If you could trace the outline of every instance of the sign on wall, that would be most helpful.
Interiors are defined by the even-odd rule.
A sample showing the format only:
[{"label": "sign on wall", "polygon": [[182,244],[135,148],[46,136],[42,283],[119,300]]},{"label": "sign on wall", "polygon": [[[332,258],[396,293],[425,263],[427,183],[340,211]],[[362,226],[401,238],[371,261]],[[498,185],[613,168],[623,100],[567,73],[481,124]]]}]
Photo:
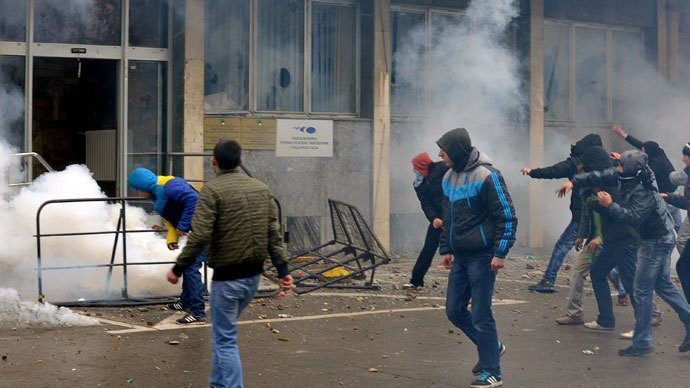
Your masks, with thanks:
[{"label": "sign on wall", "polygon": [[277,119],[276,157],[333,157],[333,120],[289,120]]},{"label": "sign on wall", "polygon": [[220,139],[233,139],[238,141],[243,149],[276,149],[276,120],[272,119],[258,119],[228,118],[208,117],[204,119],[204,149],[213,149]]}]

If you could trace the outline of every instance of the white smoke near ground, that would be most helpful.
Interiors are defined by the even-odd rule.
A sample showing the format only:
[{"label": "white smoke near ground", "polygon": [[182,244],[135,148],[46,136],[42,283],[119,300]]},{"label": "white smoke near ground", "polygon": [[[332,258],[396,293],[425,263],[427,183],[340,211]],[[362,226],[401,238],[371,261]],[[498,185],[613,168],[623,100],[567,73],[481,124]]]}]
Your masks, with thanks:
[{"label": "white smoke near ground", "polygon": [[[37,210],[45,201],[57,199],[92,198],[106,198],[85,165],[71,165],[63,171],[43,174],[30,185],[20,189],[10,188],[9,184],[24,181],[24,175],[21,171],[21,159],[12,155],[18,151],[4,140],[13,124],[24,117],[24,94],[0,73],[0,175],[0,213],[3,217],[0,229],[3,243],[0,249],[0,285],[13,288],[25,299],[36,299],[38,292],[36,221]],[[107,268],[42,271],[43,291],[49,301],[63,301],[81,299],[97,299],[119,297],[124,286],[122,267],[114,267],[109,287],[105,288],[107,276]],[[41,218],[41,233],[62,233],[115,231],[121,206],[100,201],[72,204],[57,204],[46,207]],[[114,241],[114,234],[66,237],[46,237],[41,239],[42,267],[58,267],[82,265],[102,265],[110,262]],[[165,282],[165,273],[170,265],[128,266],[128,291],[130,296],[169,295],[179,292],[179,286],[172,286]],[[149,233],[132,233],[127,236],[127,262],[175,261],[176,253],[168,250],[163,236]],[[140,208],[127,206],[127,230],[149,229],[148,215]],[[114,263],[122,263],[122,239],[120,238]]]},{"label": "white smoke near ground", "polygon": [[81,315],[74,312],[70,309],[62,307],[58,307],[49,303],[44,303],[21,301],[19,294],[16,290],[9,288],[0,288],[0,327],[9,326],[16,328],[41,326],[58,327],[92,326],[101,324],[98,320]]},{"label": "white smoke near ground", "polygon": [[[39,206],[49,200],[83,198],[106,198],[85,165],[72,165],[62,171],[40,175],[34,182],[8,201],[0,200],[0,210],[4,218],[0,231],[6,245],[0,252],[0,284],[17,289],[24,298],[37,294],[37,256],[36,217]],[[123,285],[123,272],[121,267],[114,267],[109,289],[105,289],[108,268],[88,269],[53,270],[42,272],[43,292],[49,300],[57,301],[64,300],[111,298],[120,296]],[[121,206],[104,202],[83,202],[47,205],[42,211],[40,220],[41,234],[71,233],[112,231],[116,229]],[[41,267],[55,267],[109,264],[114,244],[114,234],[59,237],[42,237],[41,242]],[[170,265],[135,266],[128,266],[128,295],[169,295],[177,292],[179,287],[165,283],[165,273]],[[132,233],[127,236],[127,262],[175,261],[176,253],[168,250],[164,238],[158,234],[144,233]],[[126,206],[127,230],[141,230],[150,228],[145,211],[139,207]],[[122,239],[120,237],[114,263],[122,263]],[[8,160],[9,154],[1,154],[0,161]]]}]

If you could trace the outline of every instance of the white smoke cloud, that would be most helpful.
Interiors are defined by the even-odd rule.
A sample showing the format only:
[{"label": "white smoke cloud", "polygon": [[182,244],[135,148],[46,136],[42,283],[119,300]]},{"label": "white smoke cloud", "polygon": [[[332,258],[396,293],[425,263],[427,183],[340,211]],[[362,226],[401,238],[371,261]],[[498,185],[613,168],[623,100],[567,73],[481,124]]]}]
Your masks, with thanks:
[{"label": "white smoke cloud", "polygon": [[[37,294],[36,214],[39,207],[46,201],[56,199],[91,198],[106,198],[85,165],[71,165],[63,171],[43,174],[9,201],[0,201],[0,210],[4,218],[0,231],[6,247],[0,252],[0,284],[17,289],[24,298]],[[115,231],[121,206],[102,202],[86,202],[49,205],[44,208],[41,217],[41,234],[110,231]],[[82,298],[88,299],[118,296],[122,285],[122,268],[114,268],[109,290],[105,290],[106,268],[96,269],[43,271],[43,291],[49,300],[60,300]],[[41,239],[41,253],[42,267],[52,267],[99,264],[107,264],[110,260],[115,235],[98,235],[59,237],[45,237]],[[128,266],[128,286],[130,295],[163,295],[174,294],[180,287],[166,284],[164,277],[169,265],[150,266]],[[127,236],[127,262],[174,261],[177,253],[168,250],[164,238],[158,235],[149,233],[132,233]],[[147,216],[141,208],[127,206],[127,226],[129,230],[148,229]],[[115,263],[122,263],[122,246],[120,237]],[[9,155],[1,154],[0,161],[7,160]]]},{"label": "white smoke cloud", "polygon": [[[423,25],[411,31],[400,40],[401,44],[394,55],[396,81],[414,79],[425,73],[424,84],[429,93],[430,100],[423,118],[419,123],[407,122],[410,126],[422,127],[417,131],[405,131],[406,137],[393,140],[393,147],[401,151],[392,155],[391,174],[395,184],[408,188],[412,179],[410,160],[419,152],[426,151],[437,160],[438,148],[435,143],[445,131],[458,127],[465,127],[470,134],[474,146],[492,158],[493,164],[504,176],[521,222],[518,231],[518,244],[526,243],[529,202],[529,178],[521,177],[519,171],[521,167],[527,167],[529,160],[529,130],[525,123],[526,117],[527,96],[523,93],[520,76],[521,64],[513,46],[515,32],[512,23],[519,13],[517,0],[474,0],[464,12],[465,17],[438,17],[432,13],[431,44],[427,53],[422,48],[426,46],[427,30]],[[413,190],[407,189],[403,198],[394,198],[393,209],[419,209]],[[559,204],[567,216],[563,221],[563,227],[569,222],[567,202]],[[566,152],[557,161],[565,159]]]},{"label": "white smoke cloud", "polygon": [[40,326],[91,326],[100,324],[99,320],[80,315],[67,308],[62,307],[58,307],[49,303],[44,303],[21,301],[19,294],[16,290],[8,288],[0,288],[0,327],[7,326],[17,327]]}]

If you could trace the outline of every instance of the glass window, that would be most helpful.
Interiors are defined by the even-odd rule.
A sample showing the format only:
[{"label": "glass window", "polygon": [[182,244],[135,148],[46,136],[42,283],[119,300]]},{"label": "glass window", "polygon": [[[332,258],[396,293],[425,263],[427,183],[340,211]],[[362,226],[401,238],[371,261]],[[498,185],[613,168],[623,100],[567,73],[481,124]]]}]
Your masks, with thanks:
[{"label": "glass window", "polygon": [[583,27],[575,27],[575,120],[582,121],[605,121],[607,117],[607,90],[606,51],[607,43],[606,30]]},{"label": "glass window", "polygon": [[26,42],[27,1],[26,0],[0,0],[0,41],[13,41]]},{"label": "glass window", "polygon": [[127,140],[128,160],[128,172],[138,167],[145,167],[158,174],[164,173],[165,132],[167,113],[166,75],[167,69],[166,63],[142,61],[129,61],[128,102],[128,116],[127,120],[128,126]]},{"label": "glass window", "polygon": [[618,121],[631,115],[629,102],[631,98],[636,98],[630,81],[635,79],[636,73],[635,69],[640,69],[643,64],[644,59],[643,44],[641,34],[637,32],[614,30],[612,32],[612,78],[613,114],[614,120]]},{"label": "glass window", "polygon": [[570,120],[570,26],[544,23],[544,119]]},{"label": "glass window", "polygon": [[34,41],[42,43],[66,43],[104,45],[121,45],[121,0],[35,0],[34,29],[35,36]]},{"label": "glass window", "polygon": [[391,113],[395,115],[418,115],[424,113],[424,52],[426,44],[425,37],[425,13],[413,12],[391,11],[392,72],[391,77]]},{"label": "glass window", "polygon": [[204,87],[205,93],[204,106],[205,112],[213,112],[237,110],[248,110],[249,88],[249,2],[245,0],[206,0],[205,25],[205,80]]},{"label": "glass window", "polygon": [[339,6],[314,3],[312,7],[312,89],[311,96],[313,112],[337,112],[354,113],[356,109],[356,9],[351,6]]},{"label": "glass window", "polygon": [[129,44],[132,46],[141,47],[168,48],[168,1],[164,0],[136,0],[130,1],[129,16]]},{"label": "glass window", "polygon": [[25,74],[25,58],[21,56],[0,56],[0,102],[0,138],[6,139],[10,145],[15,146],[19,151],[24,151],[24,116],[25,100],[24,96]]},{"label": "glass window", "polygon": [[304,72],[304,0],[260,0],[258,4],[256,82],[256,98],[257,110],[264,111],[304,111],[303,102]]}]

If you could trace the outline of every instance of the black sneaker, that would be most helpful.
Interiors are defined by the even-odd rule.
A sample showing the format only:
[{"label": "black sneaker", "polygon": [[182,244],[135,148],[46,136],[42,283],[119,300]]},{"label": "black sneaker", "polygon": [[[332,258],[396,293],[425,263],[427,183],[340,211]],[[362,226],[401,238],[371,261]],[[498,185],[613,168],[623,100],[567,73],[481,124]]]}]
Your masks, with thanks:
[{"label": "black sneaker", "polygon": [[653,347],[645,348],[638,348],[634,346],[630,346],[630,347],[623,349],[619,350],[619,355],[624,356],[634,357],[641,356],[651,353],[654,349]]},{"label": "black sneaker", "polygon": [[[479,376],[482,372],[481,366],[480,365],[478,361],[474,367],[473,366],[472,372],[474,376]],[[505,354],[507,350],[506,346],[503,344],[499,342],[499,356],[501,356]]]},{"label": "black sneaker", "polygon": [[205,322],[205,318],[200,316],[196,316],[191,314],[187,314],[182,318],[177,320],[176,322],[182,324]]},{"label": "black sneaker", "polygon": [[171,310],[182,311],[186,309],[181,305],[181,304],[179,301],[177,302],[168,304],[167,307],[167,308]]},{"label": "black sneaker", "polygon": [[500,375],[495,376],[490,373],[486,371],[482,371],[481,375],[469,386],[473,388],[478,388],[497,387],[502,386],[502,376]]},{"label": "black sneaker", "polygon": [[679,352],[686,352],[690,350],[690,333],[687,333],[683,342],[679,347]]},{"label": "black sneaker", "polygon": [[551,281],[546,280],[542,279],[540,282],[534,285],[528,287],[529,290],[534,292],[545,293],[554,293],[555,291],[554,283]]}]

